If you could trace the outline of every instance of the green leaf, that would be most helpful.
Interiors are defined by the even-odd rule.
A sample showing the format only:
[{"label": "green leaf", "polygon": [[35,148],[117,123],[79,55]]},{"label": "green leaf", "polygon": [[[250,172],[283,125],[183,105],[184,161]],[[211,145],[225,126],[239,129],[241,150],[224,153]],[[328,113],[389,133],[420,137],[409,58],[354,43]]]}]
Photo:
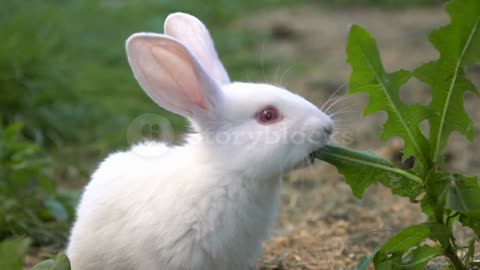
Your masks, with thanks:
[{"label": "green leaf", "polygon": [[443,224],[435,223],[424,223],[423,225],[428,227],[431,233],[430,234],[429,238],[430,238],[439,242],[441,246],[446,247],[449,245],[450,237],[451,232],[447,225]]},{"label": "green leaf", "polygon": [[353,150],[333,145],[328,145],[311,155],[315,157],[334,165],[345,178],[351,188],[353,193],[357,198],[361,198],[363,194],[370,184],[376,181],[380,182],[384,185],[391,188],[393,193],[402,196],[407,197],[413,200],[420,194],[422,185],[422,180],[416,176],[410,173],[394,167],[391,163],[370,152]]},{"label": "green leaf", "polygon": [[409,249],[419,244],[428,237],[430,233],[430,229],[426,226],[422,224],[417,225],[413,225],[406,228],[396,235],[388,240],[386,244],[385,243],[378,253],[389,253],[393,254],[398,253],[403,253]]},{"label": "green leaf", "polygon": [[440,222],[443,218],[443,213],[445,206],[446,195],[448,187],[448,181],[449,173],[437,172],[432,170],[424,179],[425,189],[425,195],[421,202],[422,211],[427,214],[429,222]]},{"label": "green leaf", "polygon": [[404,253],[423,242],[430,234],[430,229],[424,225],[420,224],[418,225],[414,225],[406,228],[396,235],[388,240],[374,257],[374,263],[376,268],[388,261],[392,261],[390,265],[391,269],[398,269],[392,266],[401,264],[401,259]]},{"label": "green leaf", "polygon": [[461,213],[459,220],[463,225],[470,227],[477,235],[480,235],[480,189],[476,177],[467,177],[457,174],[453,174],[448,176],[448,186],[446,194],[445,207],[451,210]]},{"label": "green leaf", "polygon": [[3,240],[0,244],[0,269],[19,270],[23,269],[23,259],[26,252],[30,244],[31,240],[27,238],[22,239]]},{"label": "green leaf", "polygon": [[476,237],[480,237],[480,218],[476,218],[471,216],[463,215],[464,214],[460,215],[459,221],[463,224],[462,225],[470,227],[475,233],[478,236]]},{"label": "green leaf", "polygon": [[51,270],[55,264],[55,260],[51,259],[47,259],[49,260],[45,260],[33,266],[30,270]]},{"label": "green leaf", "polygon": [[378,270],[390,270],[395,269],[392,265],[392,260],[389,260],[385,261],[381,263],[377,266],[378,265],[375,265],[375,269]]},{"label": "green leaf", "polygon": [[52,270],[69,270],[71,269],[70,262],[68,258],[64,252],[61,252],[57,255],[55,264]]},{"label": "green leaf", "polygon": [[432,88],[432,99],[430,106],[435,113],[430,115],[429,121],[430,125],[430,140],[433,150],[433,162],[442,161],[442,152],[447,142],[449,135],[455,130],[473,140],[474,136],[473,124],[464,108],[464,94],[468,91],[476,91],[474,86],[465,76],[464,67],[480,62],[480,0],[459,0],[449,2],[445,7],[451,18],[451,23],[431,32],[429,38],[431,42],[440,53],[440,59],[424,64],[415,70],[414,75]]},{"label": "green leaf", "polygon": [[406,254],[402,259],[401,265],[401,269],[419,270],[423,270],[424,268],[430,260],[444,253],[443,249],[439,247],[423,246],[414,249]]},{"label": "green leaf", "polygon": [[415,155],[420,163],[416,162],[416,167],[424,170],[429,163],[429,144],[419,127],[420,122],[429,117],[430,113],[426,107],[419,105],[409,105],[401,102],[399,94],[400,88],[403,85],[410,79],[411,73],[405,70],[401,70],[391,73],[385,71],[381,61],[379,52],[375,41],[366,30],[357,25],[353,25],[350,31],[347,48],[348,62],[352,68],[352,72],[349,83],[350,93],[364,92],[370,95],[370,100],[365,110],[365,114],[370,114],[375,112],[384,111],[388,114],[381,137],[385,140],[392,137],[401,137],[405,142],[404,159]]},{"label": "green leaf", "polygon": [[480,218],[480,188],[477,181],[476,177],[467,177],[460,175],[456,174],[452,174],[449,178],[449,183],[446,195],[446,208],[462,213],[466,215],[473,216]]},{"label": "green leaf", "polygon": [[59,252],[61,253],[58,253],[55,259],[56,260],[49,259],[41,262],[35,265],[31,270],[71,270],[71,267],[70,262],[68,258],[65,254],[64,252]]}]

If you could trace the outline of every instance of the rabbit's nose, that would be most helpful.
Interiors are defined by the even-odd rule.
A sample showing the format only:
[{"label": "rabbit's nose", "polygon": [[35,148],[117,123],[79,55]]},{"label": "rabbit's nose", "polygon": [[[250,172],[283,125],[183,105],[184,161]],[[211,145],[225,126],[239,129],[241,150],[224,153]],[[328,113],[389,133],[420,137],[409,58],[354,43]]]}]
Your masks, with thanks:
[{"label": "rabbit's nose", "polygon": [[324,127],[324,132],[329,136],[333,134],[334,129],[333,124],[330,124]]}]

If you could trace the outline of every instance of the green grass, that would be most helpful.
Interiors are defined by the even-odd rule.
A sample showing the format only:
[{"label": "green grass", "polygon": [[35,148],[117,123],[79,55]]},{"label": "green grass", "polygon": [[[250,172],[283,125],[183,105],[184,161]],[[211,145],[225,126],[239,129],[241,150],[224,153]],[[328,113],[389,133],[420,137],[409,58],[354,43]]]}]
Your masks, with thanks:
[{"label": "green grass", "polygon": [[330,1],[325,1],[325,4],[335,7],[360,7],[371,6],[387,8],[398,8],[417,7],[433,5],[440,5],[446,2],[442,0],[332,0]]}]

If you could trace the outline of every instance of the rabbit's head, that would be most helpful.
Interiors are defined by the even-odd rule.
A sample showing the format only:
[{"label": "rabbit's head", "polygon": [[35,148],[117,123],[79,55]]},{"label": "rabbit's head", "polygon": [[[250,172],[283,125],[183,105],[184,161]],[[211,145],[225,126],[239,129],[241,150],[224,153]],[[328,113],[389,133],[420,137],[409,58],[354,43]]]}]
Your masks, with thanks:
[{"label": "rabbit's head", "polygon": [[184,116],[189,119],[198,135],[192,136],[189,143],[196,143],[214,153],[212,157],[222,163],[238,168],[255,168],[256,174],[260,170],[267,174],[275,174],[308,161],[308,154],[326,144],[333,129],[332,120],[314,105],[301,97],[281,88],[266,84],[231,82],[227,73],[219,59],[208,31],[198,19],[188,14],[176,13],[168,17],[164,26],[164,34],[138,33],[131,36],[126,43],[129,61],[136,78],[146,93],[161,107]]}]

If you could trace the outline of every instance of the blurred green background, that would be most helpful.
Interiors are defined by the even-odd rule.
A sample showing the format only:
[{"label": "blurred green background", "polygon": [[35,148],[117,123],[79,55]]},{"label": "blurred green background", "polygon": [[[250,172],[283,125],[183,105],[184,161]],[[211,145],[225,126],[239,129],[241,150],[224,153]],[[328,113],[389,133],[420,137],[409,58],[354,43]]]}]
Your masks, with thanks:
[{"label": "blurred green background", "polygon": [[53,252],[63,248],[74,213],[74,208],[81,190],[95,166],[109,152],[127,147],[126,130],[129,123],[136,117],[145,113],[162,114],[170,120],[174,128],[181,131],[186,128],[184,120],[159,108],[147,98],[134,79],[127,62],[124,50],[124,42],[131,33],[147,31],[162,32],[164,19],[170,12],[181,11],[191,13],[200,18],[210,28],[220,55],[233,80],[256,79],[273,72],[278,63],[273,61],[264,62],[262,67],[253,51],[260,51],[261,44],[256,32],[244,31],[234,35],[229,34],[231,24],[238,18],[261,10],[286,6],[309,4],[335,9],[371,6],[390,9],[436,4],[444,2],[439,0],[341,0],[325,1],[291,0],[244,1],[222,0],[203,1],[147,0],[137,1],[105,0],[101,1],[87,0],[83,1],[37,0],[26,1],[2,0],[0,6],[0,240],[28,236],[32,241],[33,247],[46,246]]}]

